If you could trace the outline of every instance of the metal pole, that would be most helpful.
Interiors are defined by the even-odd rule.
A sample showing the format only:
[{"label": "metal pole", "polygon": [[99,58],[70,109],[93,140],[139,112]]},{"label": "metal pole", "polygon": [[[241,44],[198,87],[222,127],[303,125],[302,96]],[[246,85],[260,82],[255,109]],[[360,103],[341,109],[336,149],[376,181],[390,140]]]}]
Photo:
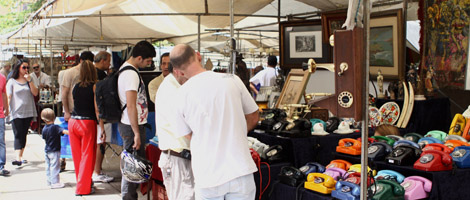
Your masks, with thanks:
[{"label": "metal pole", "polygon": [[201,28],[200,27],[201,21],[201,17],[202,16],[198,15],[198,35],[197,33],[198,37],[198,44],[197,48],[198,52],[202,52],[200,50],[200,43],[201,37],[200,38],[201,31],[200,33]]},{"label": "metal pole", "polygon": [[369,82],[369,44],[370,12],[370,0],[363,0],[363,15],[364,35],[363,41],[364,45],[363,52],[364,65],[363,70],[364,78],[362,94],[363,104],[362,117],[363,115],[362,132],[361,163],[361,196],[360,200],[366,200],[368,188],[367,189],[368,169],[368,136],[369,132],[368,127],[368,104]]},{"label": "metal pole", "polygon": [[228,70],[229,73],[234,74],[235,74],[235,68],[236,50],[236,41],[234,37],[234,5],[233,0],[230,0],[230,40],[230,45],[231,52],[230,50],[231,55],[230,60],[230,66]]}]

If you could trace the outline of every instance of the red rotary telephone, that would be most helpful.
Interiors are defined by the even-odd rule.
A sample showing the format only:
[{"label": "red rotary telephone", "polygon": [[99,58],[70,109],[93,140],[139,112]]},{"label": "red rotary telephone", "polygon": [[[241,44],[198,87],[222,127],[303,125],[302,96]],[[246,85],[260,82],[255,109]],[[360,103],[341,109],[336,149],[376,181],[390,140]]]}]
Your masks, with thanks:
[{"label": "red rotary telephone", "polygon": [[336,146],[336,151],[342,153],[352,155],[360,155],[361,153],[361,141],[359,141],[355,139],[350,138],[346,138],[340,140],[337,147]]},{"label": "red rotary telephone", "polygon": [[421,150],[424,151],[431,150],[435,150],[442,151],[448,154],[452,153],[453,150],[446,146],[442,144],[436,143],[430,143],[432,144],[428,144]]},{"label": "red rotary telephone", "polygon": [[452,158],[449,154],[442,151],[436,150],[426,150],[422,152],[421,156],[414,164],[414,168],[417,169],[425,171],[441,171],[452,170]]}]

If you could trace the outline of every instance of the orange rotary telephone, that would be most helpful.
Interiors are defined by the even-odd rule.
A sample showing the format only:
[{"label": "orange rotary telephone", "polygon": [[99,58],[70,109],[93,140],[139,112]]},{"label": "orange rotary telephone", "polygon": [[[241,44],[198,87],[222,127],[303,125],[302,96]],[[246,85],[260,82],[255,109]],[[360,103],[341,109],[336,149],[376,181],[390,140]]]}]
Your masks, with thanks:
[{"label": "orange rotary telephone", "polygon": [[422,151],[431,150],[435,150],[442,151],[448,154],[450,154],[453,150],[446,146],[442,144],[436,143],[430,143],[432,144],[427,144],[422,150]]},{"label": "orange rotary telephone", "polygon": [[336,151],[342,153],[352,155],[360,155],[361,153],[361,141],[359,141],[355,139],[350,138],[346,138],[340,140],[337,147],[336,146]]},{"label": "orange rotary telephone", "polygon": [[307,189],[325,194],[330,194],[335,188],[336,182],[333,177],[320,173],[310,173],[307,178],[307,180],[303,186]]},{"label": "orange rotary telephone", "polygon": [[470,140],[470,118],[468,119],[467,119],[465,128],[464,129],[462,136],[463,137],[467,140]]},{"label": "orange rotary telephone", "polygon": [[449,135],[462,135],[463,132],[465,127],[466,119],[461,114],[457,113],[454,117],[454,118],[452,122],[449,131]]},{"label": "orange rotary telephone", "polygon": [[462,141],[460,140],[447,140],[444,145],[448,147],[453,151],[455,147],[462,146],[470,146],[470,144]]},{"label": "orange rotary telephone", "polygon": [[325,167],[328,168],[335,168],[333,167],[340,168],[346,170],[347,170],[353,165],[349,162],[341,159],[335,159],[337,160],[333,160]]},{"label": "orange rotary telephone", "polygon": [[436,150],[426,150],[422,152],[421,156],[414,164],[414,168],[417,169],[425,171],[441,171],[452,170],[452,158],[449,154],[442,151]]}]

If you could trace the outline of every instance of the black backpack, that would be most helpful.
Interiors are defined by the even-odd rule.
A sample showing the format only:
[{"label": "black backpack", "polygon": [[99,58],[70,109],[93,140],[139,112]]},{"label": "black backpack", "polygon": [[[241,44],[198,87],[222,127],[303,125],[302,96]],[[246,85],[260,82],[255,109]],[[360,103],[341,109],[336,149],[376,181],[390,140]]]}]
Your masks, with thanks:
[{"label": "black backpack", "polygon": [[[138,72],[134,67],[130,66],[125,66],[125,67],[116,72],[112,73],[104,79],[96,83],[95,95],[96,97],[96,102],[99,112],[99,118],[107,123],[113,123],[120,122],[122,113],[124,109],[125,109],[127,105],[122,106],[119,99],[118,90],[118,78],[120,73],[126,70],[132,70],[138,73]],[[139,89],[140,91],[141,78],[139,74]]]}]

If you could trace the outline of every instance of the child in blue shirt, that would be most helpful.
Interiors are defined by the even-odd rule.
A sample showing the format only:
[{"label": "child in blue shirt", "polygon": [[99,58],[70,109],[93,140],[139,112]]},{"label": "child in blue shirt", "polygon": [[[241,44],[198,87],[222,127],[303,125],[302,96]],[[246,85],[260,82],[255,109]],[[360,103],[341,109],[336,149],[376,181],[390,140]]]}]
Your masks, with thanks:
[{"label": "child in blue shirt", "polygon": [[50,108],[42,109],[41,115],[41,119],[47,123],[42,130],[42,136],[46,143],[45,148],[45,160],[46,166],[47,184],[53,189],[62,188],[65,186],[64,183],[60,183],[59,173],[60,171],[60,161],[61,139],[62,134],[68,134],[68,131],[64,129],[57,125],[53,124],[55,117],[54,111]]}]

